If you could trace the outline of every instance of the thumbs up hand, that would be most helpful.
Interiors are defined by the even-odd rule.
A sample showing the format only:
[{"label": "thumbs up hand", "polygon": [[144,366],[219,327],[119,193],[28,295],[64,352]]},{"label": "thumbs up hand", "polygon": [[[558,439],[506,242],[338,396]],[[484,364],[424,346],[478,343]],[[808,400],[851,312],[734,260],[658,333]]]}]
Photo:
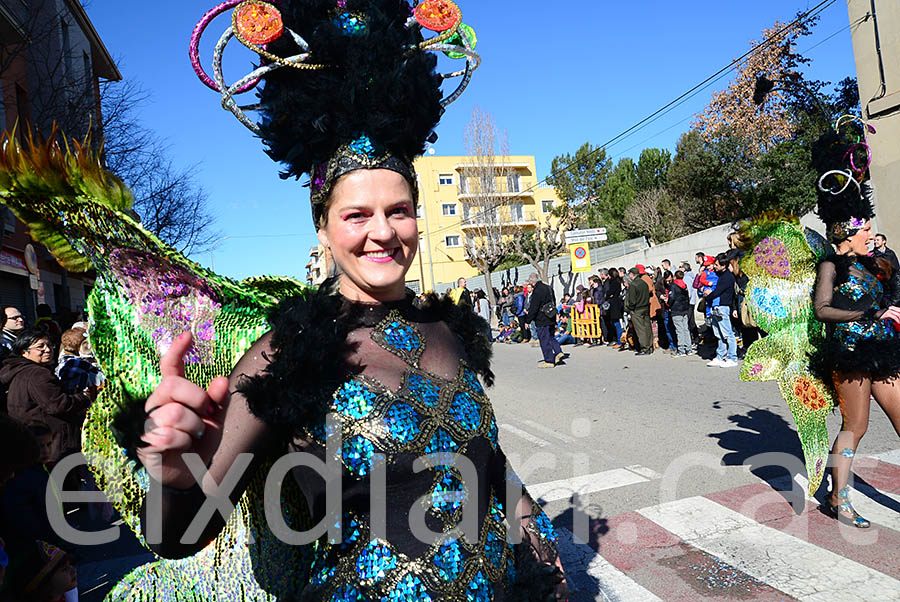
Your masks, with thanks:
[{"label": "thumbs up hand", "polygon": [[169,350],[160,360],[162,379],[159,385],[145,402],[145,411],[148,415],[142,440],[148,445],[138,449],[138,457],[153,478],[164,485],[178,489],[190,489],[196,482],[182,459],[182,453],[199,453],[204,463],[208,465],[214,450],[200,444],[211,430],[221,430],[221,425],[217,417],[229,393],[229,380],[224,377],[214,378],[206,390],[185,378],[184,357],[193,344],[191,332],[185,332],[176,338]]}]

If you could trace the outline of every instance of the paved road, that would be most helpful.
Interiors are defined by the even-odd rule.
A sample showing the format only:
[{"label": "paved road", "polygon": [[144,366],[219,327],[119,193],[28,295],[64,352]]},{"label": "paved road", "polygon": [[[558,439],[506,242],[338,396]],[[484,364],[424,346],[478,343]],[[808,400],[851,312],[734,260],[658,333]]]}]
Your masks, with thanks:
[{"label": "paved road", "polygon": [[[498,421],[502,446],[521,476],[557,525],[575,602],[598,600],[900,600],[900,452],[900,443],[880,409],[873,405],[871,425],[859,454],[882,457],[878,460],[861,459],[856,504],[880,525],[865,534],[844,528],[816,511],[816,503],[775,490],[790,489],[791,473],[749,460],[758,453],[776,451],[800,458],[800,449],[790,415],[773,383],[740,383],[736,369],[708,368],[700,357],[676,358],[660,353],[644,358],[606,348],[566,347],[571,354],[565,367],[538,369],[539,350],[526,344],[495,346],[496,387],[489,391]],[[80,566],[85,601],[97,601],[126,570],[146,560],[136,542],[125,539],[106,550],[97,550]],[[573,512],[572,491],[584,493]],[[828,428],[836,433],[840,418],[832,416]]]},{"label": "paved road", "polygon": [[[700,357],[676,358],[660,353],[644,358],[606,348],[566,348],[571,354],[566,366],[538,370],[539,350],[526,345],[500,345],[495,348],[496,385],[490,393],[500,425],[501,444],[557,526],[576,601],[601,600],[900,600],[900,452],[900,442],[882,411],[873,403],[871,425],[857,460],[859,480],[853,500],[877,526],[867,532],[842,527],[817,511],[817,502],[804,499],[801,488],[791,495],[791,476],[803,483],[804,473],[766,465],[753,455],[775,451],[799,458],[801,454],[792,419],[774,383],[741,383],[736,369],[708,368]],[[573,522],[573,505],[588,517],[586,527]],[[835,434],[841,422],[836,414],[829,421],[829,431]],[[569,498],[576,489],[585,494],[575,505]],[[583,540],[572,538],[573,527]]]}]

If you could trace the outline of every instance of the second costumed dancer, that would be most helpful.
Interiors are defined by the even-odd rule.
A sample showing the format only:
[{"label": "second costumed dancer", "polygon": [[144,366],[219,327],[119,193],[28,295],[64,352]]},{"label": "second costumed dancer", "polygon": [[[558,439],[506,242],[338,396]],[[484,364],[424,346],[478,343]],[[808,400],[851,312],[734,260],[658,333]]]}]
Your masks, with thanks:
[{"label": "second costumed dancer", "polygon": [[[854,510],[849,498],[851,464],[868,425],[871,397],[882,407],[900,436],[900,276],[887,261],[871,258],[868,248],[874,237],[871,222],[874,216],[868,170],[872,153],[865,140],[875,129],[854,115],[838,118],[834,128],[819,139],[813,149],[813,165],[817,171],[817,213],[826,226],[827,240],[792,217],[769,214],[744,224],[740,230],[742,245],[748,252],[740,266],[751,277],[746,296],[748,307],[767,336],[754,343],[746,354],[741,375],[744,380],[776,380],[794,416],[805,457],[811,497],[818,489],[829,465],[832,479],[831,490],[822,508],[840,522],[864,529],[871,524]],[[830,447],[825,419],[836,404],[842,415],[842,428]]]}]

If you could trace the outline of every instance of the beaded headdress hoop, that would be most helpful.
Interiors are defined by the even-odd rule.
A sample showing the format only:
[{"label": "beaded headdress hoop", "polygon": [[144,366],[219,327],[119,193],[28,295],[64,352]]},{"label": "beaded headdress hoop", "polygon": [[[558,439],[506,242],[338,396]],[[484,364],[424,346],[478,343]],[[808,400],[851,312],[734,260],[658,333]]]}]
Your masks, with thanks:
[{"label": "beaded headdress hoop", "polygon": [[818,171],[817,190],[817,213],[826,225],[829,242],[836,244],[856,234],[875,215],[871,199],[872,195],[868,169],[872,159],[871,150],[867,143],[868,135],[875,133],[875,128],[855,116],[845,115],[838,119],[834,126],[817,141],[813,149],[813,167]]},{"label": "beaded headdress hoop", "polygon": [[[330,190],[340,176],[356,169],[386,168],[403,174],[416,192],[412,160],[423,153],[427,143],[436,141],[434,130],[446,106],[461,96],[482,60],[475,51],[476,33],[462,22],[462,12],[452,0],[360,0],[288,0],[269,2],[258,0],[228,0],[209,11],[196,26],[191,39],[190,58],[200,81],[221,95],[223,107],[235,115],[241,123],[263,139],[270,157],[285,165],[284,178],[309,174],[314,220],[320,222]],[[223,52],[234,38],[259,56],[261,65],[232,84],[226,83],[223,71]],[[201,67],[199,56],[201,36],[213,20],[231,9],[231,24],[217,41],[212,59],[212,77]],[[436,52],[464,62],[460,69],[438,73]],[[240,105],[234,97],[256,90],[256,103]],[[441,90],[443,81],[458,78],[457,87],[444,96]],[[247,116],[249,111],[257,111],[262,118],[257,124]],[[427,40],[423,34],[426,30],[434,33]]]}]

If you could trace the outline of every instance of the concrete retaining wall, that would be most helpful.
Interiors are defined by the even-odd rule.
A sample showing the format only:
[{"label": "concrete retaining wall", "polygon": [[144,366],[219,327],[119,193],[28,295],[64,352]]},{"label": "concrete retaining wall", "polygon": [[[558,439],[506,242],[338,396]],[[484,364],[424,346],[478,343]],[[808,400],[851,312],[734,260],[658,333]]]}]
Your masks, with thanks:
[{"label": "concrete retaining wall", "polygon": [[[733,229],[731,222],[698,232],[658,245],[651,247],[643,237],[591,250],[592,273],[596,274],[601,268],[624,267],[628,269],[637,264],[659,266],[662,260],[669,259],[675,268],[684,261],[690,262],[693,268],[695,253],[702,252],[708,255],[714,255],[728,250],[727,237]],[[572,293],[578,284],[587,286],[588,273],[572,274],[569,255],[551,260],[550,282],[558,299],[564,292]],[[499,290],[511,284],[523,284],[535,270],[529,264],[492,274],[492,284]],[[802,224],[815,230],[824,235],[825,225],[811,212],[800,220]],[[467,279],[468,290],[484,289],[484,275]],[[456,282],[436,285],[435,290],[440,293],[456,286]]]}]

